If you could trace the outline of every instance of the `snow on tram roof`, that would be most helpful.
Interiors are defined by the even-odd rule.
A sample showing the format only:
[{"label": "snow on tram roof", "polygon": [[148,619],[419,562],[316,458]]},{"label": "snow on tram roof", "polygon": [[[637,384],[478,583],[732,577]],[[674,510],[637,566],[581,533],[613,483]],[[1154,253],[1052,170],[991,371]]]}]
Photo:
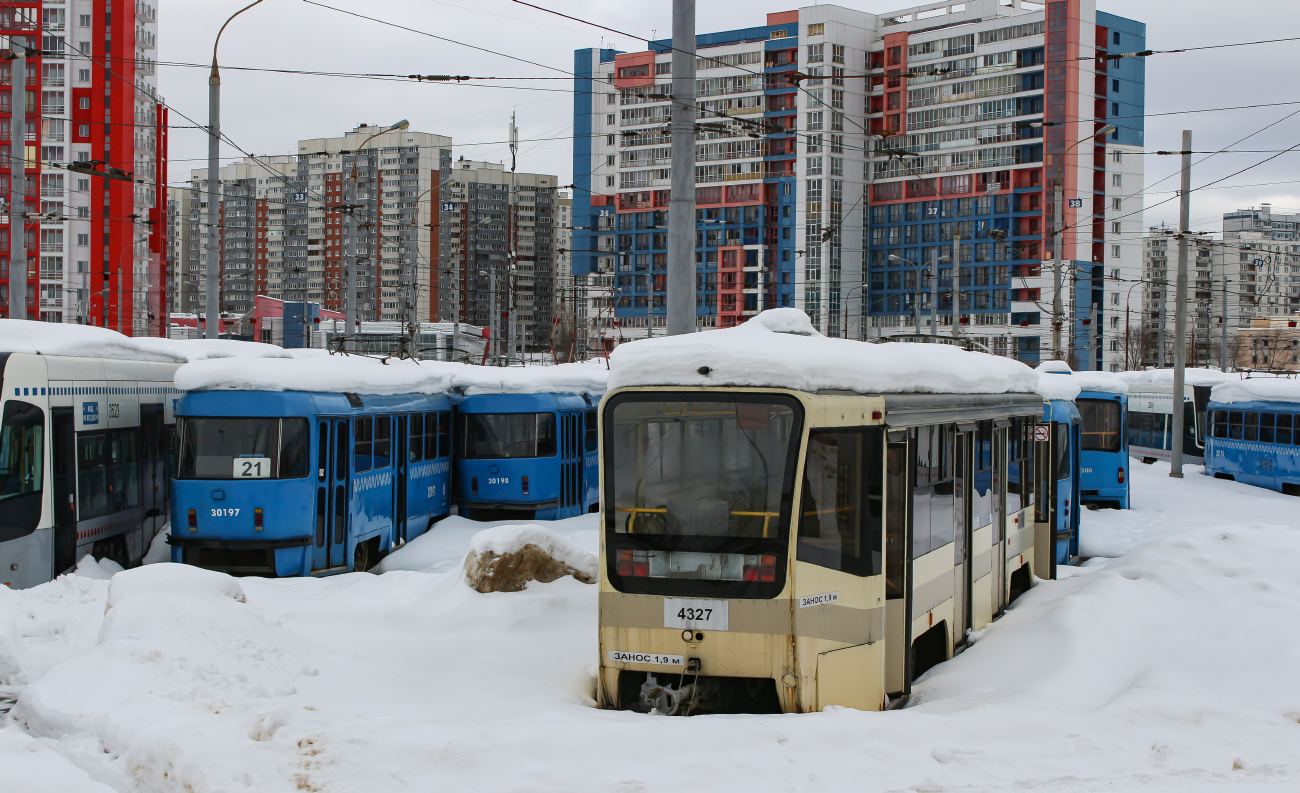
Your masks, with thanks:
[{"label": "snow on tram roof", "polygon": [[1039,392],[1049,399],[1058,399],[1073,400],[1083,391],[1119,394],[1128,394],[1129,385],[1112,373],[1088,370],[1073,371],[1065,361],[1049,360],[1038,365],[1035,370],[1040,376]]},{"label": "snow on tram roof", "polygon": [[823,336],[814,328],[805,312],[791,307],[766,310],[737,327],[692,334],[640,340],[619,345],[610,355],[610,389],[631,386],[740,386],[786,388],[809,392],[828,390],[872,394],[895,393],[940,393],[963,394],[1036,393],[1039,375],[1019,361],[941,344],[891,343],[872,344]]},{"label": "snow on tram roof", "polygon": [[386,364],[375,358],[354,355],[305,354],[301,351],[292,351],[292,360],[256,361],[201,361],[181,366],[174,379],[181,390],[291,391],[373,394],[425,393],[430,394],[454,391],[464,395],[485,394],[575,393],[602,394],[606,388],[607,370],[604,360],[551,366],[496,367],[434,361],[389,360]]},{"label": "snow on tram roof", "polygon": [[213,358],[260,358],[289,357],[286,351],[274,345],[230,340],[177,340],[149,337],[131,337],[107,328],[92,326],[10,319],[0,319],[0,352],[31,353],[35,354],[182,363]]},{"label": "snow on tram roof", "polygon": [[1281,377],[1254,377],[1246,379],[1239,379],[1220,383],[1211,390],[1211,401],[1228,404],[1238,402],[1300,402],[1300,380]]},{"label": "snow on tram roof", "polygon": [[[1151,369],[1149,370],[1120,372],[1113,375],[1128,384],[1133,392],[1149,386],[1173,386],[1174,369]],[[1206,368],[1186,368],[1185,373],[1185,385],[1198,386],[1212,386],[1219,383],[1239,379],[1239,375]]]},{"label": "snow on tram roof", "polygon": [[450,389],[454,364],[391,359],[385,363],[378,359],[356,355],[314,355],[270,360],[228,359],[195,361],[182,366],[175,374],[175,386],[184,391],[296,391],[382,395],[422,393],[427,394],[445,393]]},{"label": "snow on tram roof", "polygon": [[603,394],[607,387],[609,369],[605,359],[600,358],[587,361],[546,366],[500,367],[458,365],[453,376],[453,388],[466,396],[483,394],[584,393],[595,395]]}]

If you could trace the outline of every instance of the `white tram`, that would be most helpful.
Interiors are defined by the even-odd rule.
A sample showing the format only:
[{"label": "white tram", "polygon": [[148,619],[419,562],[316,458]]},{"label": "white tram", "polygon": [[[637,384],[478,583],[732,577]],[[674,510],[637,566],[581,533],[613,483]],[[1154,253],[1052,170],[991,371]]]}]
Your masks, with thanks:
[{"label": "white tram", "polygon": [[1045,409],[1034,372],[1018,362],[941,345],[869,344],[821,337],[798,310],[778,308],[734,329],[623,344],[611,355],[611,390],[601,404],[602,514],[598,698],[602,707],[671,713],[807,712],[838,704],[872,711],[903,703],[916,676],[962,649],[969,631],[983,628],[1032,583],[1036,534],[1051,537],[1047,525],[1037,526],[1033,509],[1035,425]]},{"label": "white tram", "polygon": [[71,568],[86,552],[128,566],[138,564],[158,530],[168,522],[170,459],[174,426],[173,408],[180,394],[172,381],[179,364],[202,357],[286,355],[280,348],[229,341],[172,341],[161,339],[133,339],[103,328],[0,319],[0,583],[17,589],[42,583]]}]

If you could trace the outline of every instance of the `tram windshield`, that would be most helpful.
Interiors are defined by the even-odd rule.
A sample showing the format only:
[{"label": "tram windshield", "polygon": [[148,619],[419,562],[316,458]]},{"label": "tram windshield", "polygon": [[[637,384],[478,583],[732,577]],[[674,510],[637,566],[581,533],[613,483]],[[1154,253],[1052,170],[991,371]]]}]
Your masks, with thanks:
[{"label": "tram windshield", "polygon": [[606,492],[611,506],[606,511],[607,552],[612,583],[624,591],[669,594],[707,594],[735,597],[774,597],[784,584],[790,507],[802,415],[800,404],[790,397],[762,394],[701,394],[626,393],[614,397],[605,412]]},{"label": "tram windshield", "polygon": [[180,417],[177,422],[180,447],[177,478],[213,480],[270,478],[275,479],[301,478],[306,476],[310,445],[307,419],[302,418]]},{"label": "tram windshield", "polygon": [[1076,404],[1082,419],[1081,436],[1081,450],[1086,451],[1117,452],[1121,451],[1121,406],[1118,401],[1097,399],[1078,399]]},{"label": "tram windshield", "polygon": [[5,404],[0,430],[0,503],[25,495],[38,493],[42,490],[44,414],[40,407],[21,401],[11,400]]},{"label": "tram windshield", "polygon": [[553,457],[557,454],[556,433],[556,416],[552,413],[511,413],[489,414],[459,413],[458,424],[462,459],[504,459]]}]

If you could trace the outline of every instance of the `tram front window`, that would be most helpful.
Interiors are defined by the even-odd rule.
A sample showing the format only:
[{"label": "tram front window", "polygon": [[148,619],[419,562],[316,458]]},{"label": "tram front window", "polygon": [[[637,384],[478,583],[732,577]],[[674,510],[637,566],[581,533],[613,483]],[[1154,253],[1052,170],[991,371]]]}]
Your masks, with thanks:
[{"label": "tram front window", "polygon": [[556,418],[554,413],[516,413],[484,414],[462,413],[457,415],[462,459],[507,459],[553,457],[557,454],[556,433]]},{"label": "tram front window", "polygon": [[41,511],[40,495],[43,485],[43,444],[44,414],[40,407],[21,401],[11,400],[5,404],[0,425],[0,541],[13,539],[31,532],[38,526]]},{"label": "tram front window", "polygon": [[307,474],[307,452],[310,442],[307,419],[301,418],[268,418],[182,417],[178,419],[179,451],[177,478],[211,480],[304,478]]},{"label": "tram front window", "polygon": [[790,511],[803,409],[796,400],[778,395],[625,393],[614,397],[605,411],[605,487],[611,508],[606,511],[606,544],[611,584],[624,592],[760,598],[777,596],[784,584]]},{"label": "tram front window", "polygon": [[1076,404],[1082,418],[1081,451],[1119,452],[1121,447],[1120,441],[1121,407],[1119,401],[1094,399],[1078,399]]}]

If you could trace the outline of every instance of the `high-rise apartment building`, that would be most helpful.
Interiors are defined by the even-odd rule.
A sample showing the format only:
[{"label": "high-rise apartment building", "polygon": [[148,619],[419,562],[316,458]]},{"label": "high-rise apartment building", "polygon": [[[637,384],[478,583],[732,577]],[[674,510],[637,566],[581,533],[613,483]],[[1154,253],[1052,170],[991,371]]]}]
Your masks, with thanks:
[{"label": "high-rise apartment building", "polygon": [[[1109,59],[1108,55],[1145,49],[1145,25],[1097,10],[1092,0],[972,0],[964,3],[932,3],[878,15],[826,4],[768,15],[764,25],[697,36],[696,251],[699,325],[726,327],[771,306],[798,306],[828,335],[860,338],[919,333],[961,334],[995,352],[1034,362],[1051,356],[1053,269],[1062,262],[1063,355],[1081,368],[1117,368],[1123,357],[1123,314],[1142,299],[1126,290],[1140,275],[1144,70],[1140,59]],[[603,272],[616,278],[618,322],[631,328],[663,325],[666,293],[671,41],[655,41],[645,53],[587,49],[575,52],[574,273]],[[1055,235],[1054,178],[1063,181],[1062,229]]]},{"label": "high-rise apartment building", "polygon": [[1216,274],[1226,275],[1229,280],[1229,306],[1228,323],[1233,327],[1251,327],[1252,320],[1291,315],[1300,312],[1300,214],[1275,213],[1270,204],[1263,204],[1258,208],[1243,209],[1223,214],[1223,244],[1215,246]]},{"label": "high-rise apartment building", "polygon": [[285,300],[318,302],[331,310],[344,310],[349,268],[356,267],[356,304],[359,321],[437,321],[441,297],[436,265],[447,253],[440,202],[445,201],[447,176],[451,165],[451,139],[440,135],[361,125],[340,137],[300,140],[297,154],[250,157],[221,167],[218,184],[209,185],[207,169],[192,170],[190,190],[190,243],[185,258],[185,278],[198,286],[182,296],[181,311],[200,312],[204,309],[206,205],[209,195],[220,195],[222,269],[220,275],[221,312],[238,315],[251,310],[257,293]]},{"label": "high-rise apartment building", "polygon": [[[5,316],[104,326],[132,335],[159,335],[165,327],[166,108],[158,100],[155,61],[157,26],[156,6],[147,0],[92,0],[28,2],[17,0],[0,9],[0,134],[6,155],[0,163],[0,193],[5,200],[0,240],[0,312]],[[12,142],[15,128],[24,130],[23,170],[11,167],[21,157]],[[23,75],[21,92],[15,90],[16,75]],[[22,234],[15,232],[19,216],[24,220]]]},{"label": "high-rise apartment building", "polygon": [[192,275],[184,275],[191,271],[185,260],[191,246],[191,194],[189,189],[184,187],[166,187],[166,194],[166,296],[168,313],[195,312],[202,299],[196,297],[199,286]]},{"label": "high-rise apartment building", "polygon": [[[1139,289],[1143,293],[1141,311],[1134,310],[1129,320],[1129,359],[1136,365],[1163,367],[1172,366],[1178,263],[1178,241],[1174,230],[1151,227],[1143,242],[1143,278]],[[1195,238],[1189,245],[1187,328],[1194,341],[1185,351],[1189,365],[1219,365],[1224,310],[1223,271],[1221,244],[1206,238]],[[1236,332],[1236,311],[1233,307],[1228,333]]]},{"label": "high-rise apartment building", "polygon": [[491,328],[494,354],[503,355],[512,344],[515,351],[550,351],[555,302],[555,242],[558,176],[508,171],[503,164],[460,159],[452,166],[442,213],[452,240],[446,264],[445,315],[450,317],[458,301],[461,321]]}]

